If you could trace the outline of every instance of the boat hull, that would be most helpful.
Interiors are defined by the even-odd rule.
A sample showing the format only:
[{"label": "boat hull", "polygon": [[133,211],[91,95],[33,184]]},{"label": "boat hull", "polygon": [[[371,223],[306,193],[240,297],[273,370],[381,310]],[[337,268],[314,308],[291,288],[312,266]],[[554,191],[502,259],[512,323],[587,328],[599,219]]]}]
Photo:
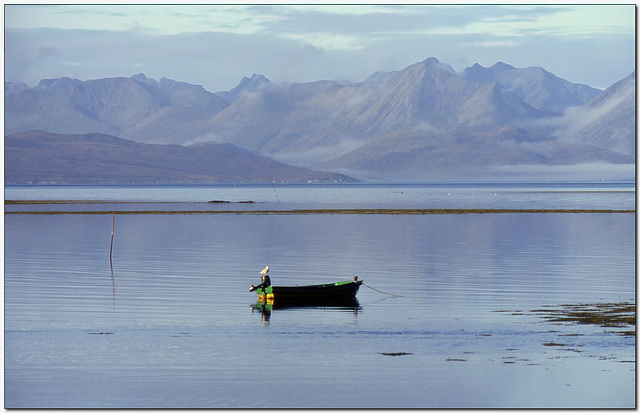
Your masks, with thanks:
[{"label": "boat hull", "polygon": [[304,286],[270,286],[265,289],[259,288],[255,290],[261,300],[272,300],[280,302],[336,302],[354,300],[362,281],[345,281],[333,283]]}]

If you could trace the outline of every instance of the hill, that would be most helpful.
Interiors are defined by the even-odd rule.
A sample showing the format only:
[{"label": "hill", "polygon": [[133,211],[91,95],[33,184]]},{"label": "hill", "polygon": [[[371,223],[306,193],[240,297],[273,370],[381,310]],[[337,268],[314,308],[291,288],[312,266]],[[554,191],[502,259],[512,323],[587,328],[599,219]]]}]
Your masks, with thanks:
[{"label": "hill", "polygon": [[51,133],[38,131],[28,131],[5,136],[5,182],[14,184],[49,183],[64,184],[107,183],[180,183],[247,182],[269,182],[273,181],[302,182],[348,182],[354,179],[334,173],[313,171],[282,164],[229,144],[209,143],[200,143],[188,146],[145,144],[97,133],[76,135]]}]

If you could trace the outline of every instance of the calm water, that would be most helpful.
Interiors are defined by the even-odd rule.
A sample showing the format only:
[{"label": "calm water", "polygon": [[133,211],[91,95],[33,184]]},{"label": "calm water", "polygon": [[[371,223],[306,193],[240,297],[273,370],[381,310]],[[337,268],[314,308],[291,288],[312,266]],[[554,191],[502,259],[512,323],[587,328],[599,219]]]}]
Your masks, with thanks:
[{"label": "calm water", "polygon": [[[551,324],[530,312],[564,304],[635,302],[635,213],[546,213],[394,215],[119,214],[116,218],[112,268],[109,261],[112,214],[5,214],[5,407],[609,407],[635,407],[635,337],[615,334],[619,329],[588,325]],[[481,202],[483,207],[534,208],[635,209],[633,184],[553,186],[456,186],[276,187],[280,203],[274,202],[274,187],[175,188],[5,188],[5,199],[90,199],[155,202],[182,202],[191,207],[272,209],[303,205],[398,206],[396,195],[413,197],[401,206],[435,208],[466,208]],[[254,307],[258,298],[247,287],[260,281],[258,272],[268,263],[273,284],[303,284],[346,280],[358,275],[365,283],[358,294],[358,308],[275,308],[269,315]],[[60,210],[62,205],[6,205],[6,210]],[[254,200],[259,204],[205,204],[210,200]],[[107,210],[118,204],[81,205],[69,208]],[[381,353],[409,353],[400,357]]]},{"label": "calm water", "polygon": [[[134,206],[112,204],[108,207],[116,210],[127,209],[157,209],[157,202],[163,202],[162,209],[184,210],[187,203],[189,209],[232,209],[345,208],[517,208],[570,209],[580,208],[599,209],[635,209],[635,181],[616,182],[530,183],[450,183],[390,185],[343,184],[337,185],[311,185],[281,184],[271,185],[157,186],[153,187],[85,186],[56,187],[52,186],[11,186],[5,188],[5,200],[96,200],[153,203],[147,206],[138,204]],[[83,209],[104,209],[104,206],[84,205]],[[208,201],[230,201],[230,204],[210,203]],[[253,204],[237,203],[252,200]],[[39,208],[32,205],[30,209]]]}]

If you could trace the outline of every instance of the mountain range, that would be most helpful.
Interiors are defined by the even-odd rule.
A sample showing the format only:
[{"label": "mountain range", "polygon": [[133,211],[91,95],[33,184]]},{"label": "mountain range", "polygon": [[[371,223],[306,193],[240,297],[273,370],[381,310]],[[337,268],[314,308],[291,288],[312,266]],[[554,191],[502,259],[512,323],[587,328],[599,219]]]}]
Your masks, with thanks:
[{"label": "mountain range", "polygon": [[[212,93],[199,86],[162,78],[159,82],[140,74],[127,78],[111,78],[86,81],[64,78],[43,80],[35,87],[5,82],[5,164],[7,160],[7,144],[10,134],[35,130],[64,135],[80,135],[77,145],[86,145],[87,134],[105,134],[146,145],[137,147],[138,160],[158,149],[157,144],[194,150],[194,144],[208,142],[212,151],[232,148],[279,165],[314,171],[320,180],[348,179],[342,175],[321,175],[326,171],[368,180],[497,179],[563,179],[573,169],[584,179],[628,177],[633,180],[635,165],[635,72],[603,91],[562,79],[539,67],[519,68],[500,62],[488,68],[476,64],[457,74],[450,66],[432,57],[398,71],[374,73],[363,82],[348,84],[325,80],[303,83],[275,83],[258,74],[243,78],[236,87],[228,91]],[[249,165],[237,165],[248,172],[245,181],[257,179]],[[314,180],[313,175],[294,176],[291,180]],[[12,175],[5,165],[5,174]]]}]

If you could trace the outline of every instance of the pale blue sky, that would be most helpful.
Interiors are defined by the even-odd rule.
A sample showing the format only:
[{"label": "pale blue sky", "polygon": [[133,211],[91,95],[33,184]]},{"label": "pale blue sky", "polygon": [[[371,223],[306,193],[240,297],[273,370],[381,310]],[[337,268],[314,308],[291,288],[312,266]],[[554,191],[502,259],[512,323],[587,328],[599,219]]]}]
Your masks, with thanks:
[{"label": "pale blue sky", "polygon": [[432,56],[460,71],[476,62],[488,67],[499,61],[519,67],[540,66],[569,81],[605,88],[630,74],[635,68],[635,4],[624,5],[433,5],[428,4],[399,6],[381,5],[346,6],[342,5],[45,5],[4,5],[5,80],[35,85],[40,79],[67,76],[85,80],[105,77],[128,76],[141,72],[158,80],[162,77],[202,85],[211,92],[231,89],[244,77],[259,72],[273,81],[301,82],[319,80],[362,81],[374,72],[397,70]]}]

